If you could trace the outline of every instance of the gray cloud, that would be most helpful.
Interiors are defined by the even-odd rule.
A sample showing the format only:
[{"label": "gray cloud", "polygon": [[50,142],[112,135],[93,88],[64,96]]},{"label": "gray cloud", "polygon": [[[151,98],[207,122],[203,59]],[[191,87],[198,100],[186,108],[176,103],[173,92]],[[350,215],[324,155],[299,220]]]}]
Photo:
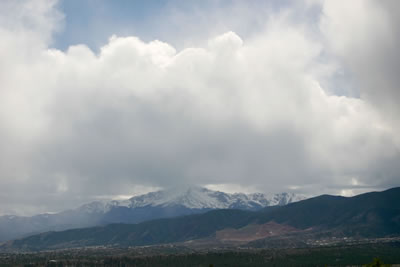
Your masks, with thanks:
[{"label": "gray cloud", "polygon": [[373,104],[378,105],[379,110],[385,111],[385,116],[390,116],[392,120],[397,118],[400,111],[398,101],[400,98],[400,91],[397,86],[400,82],[398,72],[400,65],[398,46],[400,42],[399,28],[400,22],[399,16],[400,10],[400,3],[394,0],[390,0],[379,3],[372,1],[354,1],[350,4],[352,8],[346,9],[339,3],[332,1],[327,1],[324,3],[321,27],[323,33],[328,40],[335,53],[354,76],[356,80],[363,99]]},{"label": "gray cloud", "polygon": [[[366,21],[345,21],[333,2],[313,2],[280,11],[267,19],[265,28],[245,39],[232,32],[207,37],[198,45],[178,51],[171,45],[159,41],[145,42],[136,37],[113,37],[97,54],[84,45],[73,46],[64,52],[48,47],[59,17],[54,2],[36,0],[30,3],[41,3],[43,8],[26,12],[42,23],[33,29],[22,23],[19,30],[9,26],[13,18],[2,15],[0,32],[4,40],[0,49],[0,88],[0,200],[2,213],[14,212],[29,213],[67,208],[103,195],[128,195],[140,188],[186,184],[240,185],[267,192],[294,190],[311,194],[327,192],[347,194],[398,185],[400,145],[395,116],[387,117],[386,108],[366,84],[384,80],[378,95],[386,102],[397,102],[395,86],[398,77],[385,71],[381,78],[368,74],[380,66],[389,70],[396,67],[396,61],[385,61],[391,55],[396,58],[397,52],[369,37],[363,26]],[[355,75],[361,98],[335,95],[325,84],[336,84],[333,80],[345,68]],[[299,22],[298,8],[304,12],[324,12],[314,21]],[[351,34],[362,39],[348,39],[345,25],[337,24],[336,20],[354,25]],[[392,29],[397,22],[393,15],[382,24],[383,29]],[[368,46],[354,50],[367,36]],[[377,9],[366,9],[366,18]],[[399,114],[395,105],[390,114]],[[375,52],[374,57],[365,57],[369,52]],[[377,59],[379,66],[369,67]]]}]

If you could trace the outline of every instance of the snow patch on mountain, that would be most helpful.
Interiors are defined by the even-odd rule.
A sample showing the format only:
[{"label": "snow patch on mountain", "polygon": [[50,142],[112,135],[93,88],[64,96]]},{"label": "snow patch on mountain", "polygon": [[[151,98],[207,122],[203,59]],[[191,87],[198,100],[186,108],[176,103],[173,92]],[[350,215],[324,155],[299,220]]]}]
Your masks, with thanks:
[{"label": "snow patch on mountain", "polygon": [[130,200],[120,200],[122,201],[114,200],[98,200],[100,201],[96,201],[89,203],[85,204],[76,209],[78,211],[90,214],[101,214],[105,213],[109,211],[114,207],[126,207],[130,208],[131,204]]}]

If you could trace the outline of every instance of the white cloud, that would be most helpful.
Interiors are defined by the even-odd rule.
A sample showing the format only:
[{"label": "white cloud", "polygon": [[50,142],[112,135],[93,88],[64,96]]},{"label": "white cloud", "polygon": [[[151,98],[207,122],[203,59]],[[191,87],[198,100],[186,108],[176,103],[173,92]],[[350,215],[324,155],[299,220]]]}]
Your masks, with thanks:
[{"label": "white cloud", "polygon": [[398,103],[400,96],[400,90],[398,90],[399,79],[398,70],[400,66],[398,47],[400,43],[399,26],[400,22],[399,18],[400,8],[399,2],[390,0],[382,2],[357,0],[343,5],[337,1],[324,1],[322,8],[323,15],[322,16],[320,26],[322,32],[332,50],[340,59],[348,70],[354,77],[356,81],[363,99],[369,102],[377,107],[391,124],[399,124],[399,119],[400,109]]},{"label": "white cloud", "polygon": [[[337,17],[345,16],[330,2],[323,6],[322,32],[330,41],[331,47],[311,30],[308,23],[293,24],[290,11],[277,14],[268,20],[266,29],[250,38],[243,39],[233,32],[211,37],[201,45],[178,51],[171,45],[160,41],[144,42],[136,37],[112,37],[97,55],[85,45],[72,46],[65,52],[48,48],[58,17],[53,2],[33,1],[42,5],[42,9],[30,9],[30,16],[38,21],[33,28],[19,18],[20,25],[18,30],[8,27],[12,18],[2,15],[0,33],[5,37],[0,52],[3,59],[0,65],[0,160],[0,195],[2,206],[29,207],[28,202],[42,210],[55,210],[103,195],[128,195],[138,186],[145,188],[187,183],[223,185],[227,188],[238,188],[231,184],[272,192],[294,189],[312,194],[315,190],[350,193],[353,187],[363,185],[379,188],[395,184],[398,175],[399,145],[395,127],[390,120],[384,119],[374,103],[367,99],[333,95],[322,84],[323,80],[332,79],[339,67],[335,58],[322,60],[324,53],[346,54],[353,41],[345,33],[347,27],[336,24]],[[368,36],[361,23],[352,27],[362,44]]]}]

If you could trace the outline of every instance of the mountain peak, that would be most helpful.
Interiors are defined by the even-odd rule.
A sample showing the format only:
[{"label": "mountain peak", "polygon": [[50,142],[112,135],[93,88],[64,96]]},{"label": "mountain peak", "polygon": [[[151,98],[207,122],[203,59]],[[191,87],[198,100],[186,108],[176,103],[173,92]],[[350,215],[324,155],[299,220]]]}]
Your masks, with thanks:
[{"label": "mountain peak", "polygon": [[195,186],[180,186],[136,196],[123,201],[113,200],[106,200],[96,201],[83,205],[79,208],[52,214],[41,214],[31,217],[23,218],[16,216],[0,216],[0,229],[7,229],[0,232],[0,241],[16,238],[23,236],[30,233],[77,228],[114,223],[136,223],[158,218],[164,218],[199,213],[215,209],[232,209],[255,210],[261,209],[267,206],[278,205],[284,205],[297,200],[304,199],[292,194],[284,193],[272,195],[268,195],[260,193],[251,194],[237,193],[232,194],[216,191],[201,187]]},{"label": "mountain peak", "polygon": [[150,206],[168,207],[175,206],[181,206],[192,209],[227,209],[231,208],[246,209],[250,209],[252,210],[274,205],[285,205],[292,202],[304,199],[305,197],[287,193],[276,194],[272,195],[267,195],[260,193],[249,194],[239,193],[232,194],[211,190],[203,187],[195,186],[180,186],[178,187],[170,188],[134,197],[129,200],[132,204],[128,205],[132,208]]}]

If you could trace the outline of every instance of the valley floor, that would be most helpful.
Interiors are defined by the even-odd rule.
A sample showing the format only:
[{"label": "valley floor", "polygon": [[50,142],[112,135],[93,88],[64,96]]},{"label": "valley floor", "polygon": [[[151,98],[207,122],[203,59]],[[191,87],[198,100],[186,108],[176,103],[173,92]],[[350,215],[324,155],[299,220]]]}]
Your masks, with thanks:
[{"label": "valley floor", "polygon": [[400,262],[400,241],[383,243],[361,244],[342,246],[331,246],[308,248],[274,249],[240,249],[220,250],[222,249],[197,251],[186,247],[170,246],[141,247],[129,248],[106,248],[100,247],[63,250],[33,253],[5,254],[0,254],[0,266],[147,266],[151,267],[160,266],[203,266],[207,267],[212,266],[361,266],[373,262],[374,258],[378,258],[383,262],[397,267]]}]

